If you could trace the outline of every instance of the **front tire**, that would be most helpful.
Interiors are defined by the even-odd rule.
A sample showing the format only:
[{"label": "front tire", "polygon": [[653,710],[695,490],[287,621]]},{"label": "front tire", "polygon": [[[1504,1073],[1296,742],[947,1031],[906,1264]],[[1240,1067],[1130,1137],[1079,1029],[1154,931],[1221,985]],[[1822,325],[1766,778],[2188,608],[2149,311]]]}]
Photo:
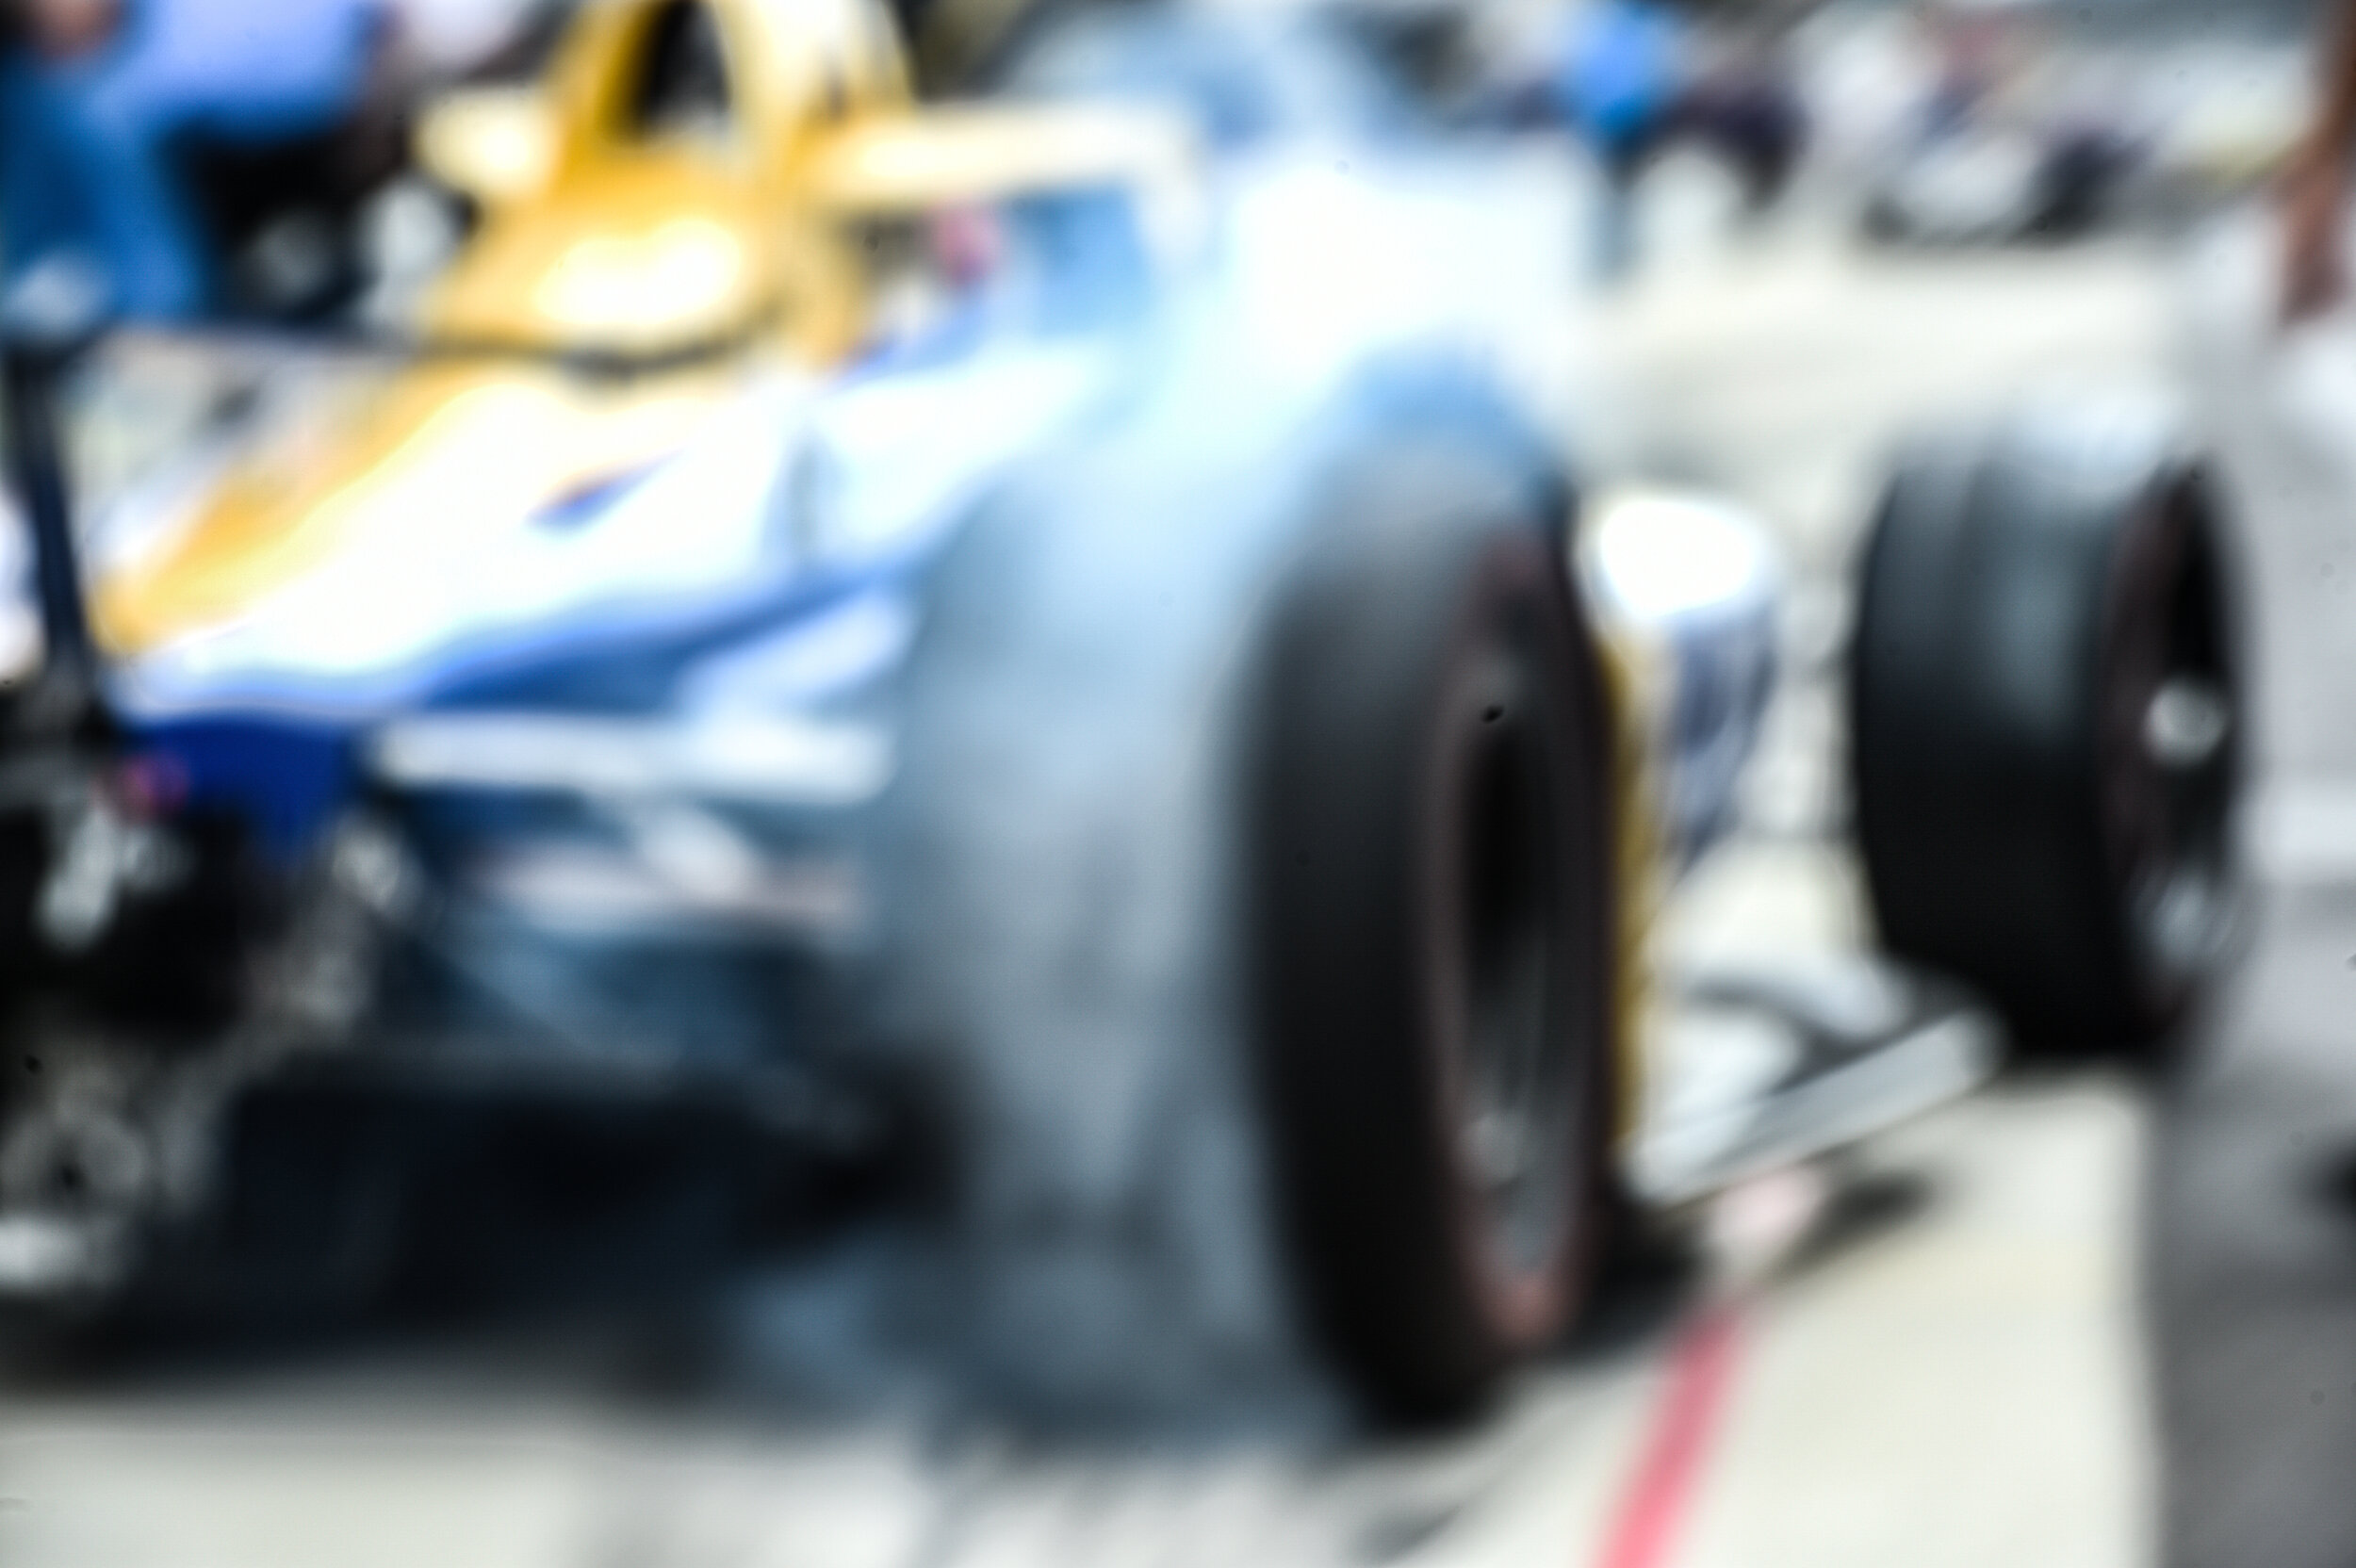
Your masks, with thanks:
[{"label": "front tire", "polygon": [[2000,1004],[2028,1052],[2079,1056],[2148,1047],[2183,1018],[2222,960],[2233,907],[2232,816],[2240,780],[2239,682],[2227,598],[2223,541],[2209,480],[2163,420],[2114,411],[2043,409],[1915,448],[1888,487],[1865,557],[1851,663],[1852,778],[1860,846],[1882,938],[1894,952],[1970,980]]}]

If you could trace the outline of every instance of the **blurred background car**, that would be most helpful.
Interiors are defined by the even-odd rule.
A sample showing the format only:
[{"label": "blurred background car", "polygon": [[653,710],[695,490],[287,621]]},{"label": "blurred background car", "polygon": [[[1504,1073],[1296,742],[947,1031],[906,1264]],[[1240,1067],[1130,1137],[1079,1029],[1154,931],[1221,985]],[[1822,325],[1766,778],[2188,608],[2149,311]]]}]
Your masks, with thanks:
[{"label": "blurred background car", "polygon": [[1868,233],[1878,237],[1950,243],[2065,237],[2080,233],[2108,215],[2145,155],[2146,127],[2135,119],[2134,100],[2119,93],[2119,73],[2094,61],[2070,62],[2034,41],[2031,29],[2049,24],[2035,1],[1958,2],[1923,8],[1922,77],[1892,144],[1885,148],[1863,211]]}]

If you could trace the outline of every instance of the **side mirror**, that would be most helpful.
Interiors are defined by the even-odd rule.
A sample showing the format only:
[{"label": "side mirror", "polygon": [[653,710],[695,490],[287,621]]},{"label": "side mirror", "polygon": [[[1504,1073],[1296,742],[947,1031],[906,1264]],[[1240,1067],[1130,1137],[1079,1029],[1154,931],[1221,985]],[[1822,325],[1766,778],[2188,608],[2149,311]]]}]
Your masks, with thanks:
[{"label": "side mirror", "polygon": [[437,180],[489,207],[525,201],[544,191],[555,172],[559,151],[559,126],[553,106],[539,90],[528,89],[470,89],[450,94],[430,106],[418,120],[414,144],[419,163]]}]

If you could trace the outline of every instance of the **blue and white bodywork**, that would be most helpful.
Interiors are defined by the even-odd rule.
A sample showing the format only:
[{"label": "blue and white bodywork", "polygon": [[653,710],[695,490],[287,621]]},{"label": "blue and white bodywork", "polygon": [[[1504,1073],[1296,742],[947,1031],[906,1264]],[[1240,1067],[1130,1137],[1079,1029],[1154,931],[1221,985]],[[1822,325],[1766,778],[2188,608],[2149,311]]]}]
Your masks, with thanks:
[{"label": "blue and white bodywork", "polygon": [[[558,505],[502,489],[497,438],[453,444],[373,501],[401,515],[228,620],[110,669],[106,692],[140,803],[236,822],[274,889],[270,961],[252,967],[265,997],[194,1093],[169,1062],[82,1100],[31,1103],[0,1138],[63,1147],[81,1135],[204,1143],[154,1119],[240,1116],[254,1093],[303,1085],[306,1127],[345,1086],[454,1074],[480,1100],[544,1097],[552,1080],[700,1114],[707,1098],[769,1107],[810,1151],[873,1161],[875,1119],[835,1102],[809,1070],[859,1051],[858,961],[892,917],[875,824],[909,776],[908,684],[939,638],[939,580],[978,531],[1079,493],[1114,498],[1076,518],[1068,503],[1031,585],[1072,651],[972,719],[1011,747],[1185,715],[1126,791],[1193,790],[1220,745],[1231,656],[1298,547],[1302,496],[1323,462],[1381,420],[1460,421],[1559,488],[1561,528],[1572,529],[1577,432],[1597,396],[1575,291],[1578,183],[1559,155],[1304,139],[1231,155],[1205,173],[1202,221],[1182,247],[1067,248],[1067,266],[1155,268],[1148,287],[1093,275],[1039,297],[1112,302],[1104,310],[1014,312],[830,376],[755,362],[723,406],[669,455]],[[1604,510],[1572,562],[1609,636],[1629,643],[1674,858],[1688,862],[1726,827],[1774,671],[1775,571],[1760,532],[1735,514],[1688,500]],[[200,1209],[218,1171],[152,1161],[106,1201],[112,1229],[0,1201],[0,1229],[29,1226],[17,1288],[50,1291],[111,1276],[137,1221]],[[80,915],[138,894],[137,876],[92,849]],[[1009,844],[1069,802],[995,800]],[[1149,909],[1203,896],[1183,872],[1121,895]],[[165,530],[150,495],[120,537]]]}]

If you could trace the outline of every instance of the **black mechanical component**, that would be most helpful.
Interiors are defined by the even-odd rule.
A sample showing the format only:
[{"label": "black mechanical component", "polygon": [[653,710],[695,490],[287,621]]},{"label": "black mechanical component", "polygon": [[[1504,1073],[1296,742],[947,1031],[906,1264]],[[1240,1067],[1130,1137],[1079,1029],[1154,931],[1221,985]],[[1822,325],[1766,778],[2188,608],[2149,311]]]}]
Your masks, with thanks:
[{"label": "black mechanical component", "polygon": [[165,821],[122,772],[125,753],[105,698],[101,656],[87,609],[62,423],[64,384],[105,329],[102,294],[71,270],[38,270],[0,305],[0,384],[5,384],[8,475],[32,534],[35,593],[42,639],[41,662],[25,688],[9,696],[0,730],[0,972],[12,1002],[43,1001],[38,991],[63,992],[105,1014],[203,1028],[225,1022],[242,1000],[238,958],[260,913],[240,826],[226,818],[196,812]]},{"label": "black mechanical component", "polygon": [[1896,953],[1965,977],[2001,1004],[2028,1050],[2077,1054],[2149,1044],[2180,1020],[2225,956],[2235,885],[2230,829],[2240,776],[2240,701],[2221,533],[2204,474],[2160,421],[2042,410],[1911,450],[1887,492],[1864,562],[1850,672],[1853,782],[1860,843],[1883,938]]},{"label": "black mechanical component", "polygon": [[[415,824],[394,797],[351,812],[314,855],[294,865],[268,862],[236,816],[188,807],[143,774],[138,739],[109,710],[103,661],[86,609],[62,418],[70,384],[104,326],[75,276],[52,271],[10,299],[0,338],[8,477],[32,529],[44,657],[27,683],[0,705],[0,1221],[19,1233],[0,1295],[64,1305],[106,1300],[108,1321],[214,1319],[281,1328],[392,1305],[435,1306],[690,1278],[789,1228],[798,1235],[923,1165],[902,1146],[899,1103],[875,1082],[804,1060],[618,1050],[519,1007],[423,1030],[379,1005],[387,972],[450,932],[413,855]],[[592,375],[635,374],[646,362],[497,344],[386,344],[350,339],[352,351],[546,357]],[[745,1026],[776,1032],[782,1021],[761,1012]],[[468,957],[496,956],[472,932]]]},{"label": "black mechanical component", "polygon": [[41,726],[60,736],[77,733],[96,721],[98,659],[84,598],[58,410],[61,381],[104,329],[103,301],[92,282],[64,269],[39,270],[0,302],[0,386],[5,388],[8,472],[33,537],[36,596],[43,637],[43,662],[31,694],[17,708],[18,723]]}]

